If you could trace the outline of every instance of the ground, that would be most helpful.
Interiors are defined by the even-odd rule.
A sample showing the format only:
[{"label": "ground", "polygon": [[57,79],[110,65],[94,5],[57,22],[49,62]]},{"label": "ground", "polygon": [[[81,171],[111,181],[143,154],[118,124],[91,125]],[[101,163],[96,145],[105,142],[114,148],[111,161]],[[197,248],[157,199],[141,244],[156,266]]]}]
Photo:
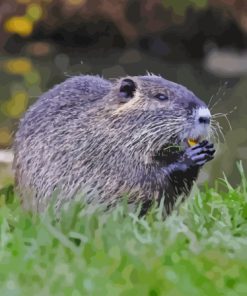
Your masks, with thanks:
[{"label": "ground", "polygon": [[215,295],[234,296],[247,294],[247,182],[241,165],[238,166],[243,182],[235,189],[225,180],[218,180],[213,188],[203,187],[200,191],[196,189],[187,201],[176,209],[173,214],[164,220],[161,213],[161,207],[154,207],[147,217],[138,218],[138,213],[129,213],[123,204],[111,212],[106,212],[101,209],[74,203],[57,216],[53,212],[52,207],[45,214],[37,215],[24,212],[19,205],[18,198],[14,196],[12,188],[7,187],[1,191],[0,204],[0,295],[148,295],[152,296],[159,295],[173,296],[188,295],[211,296]]}]

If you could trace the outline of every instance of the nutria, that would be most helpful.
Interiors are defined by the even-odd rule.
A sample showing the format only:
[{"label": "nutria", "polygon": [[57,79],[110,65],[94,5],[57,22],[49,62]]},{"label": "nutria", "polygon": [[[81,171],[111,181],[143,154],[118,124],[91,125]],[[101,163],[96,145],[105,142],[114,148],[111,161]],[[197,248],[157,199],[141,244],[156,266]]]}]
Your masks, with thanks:
[{"label": "nutria", "polygon": [[29,108],[21,122],[15,138],[14,149],[15,154],[14,165],[17,188],[20,194],[24,207],[36,211],[42,211],[56,191],[56,200],[55,204],[57,208],[79,195],[88,202],[104,203],[109,207],[115,205],[123,196],[127,195],[129,204],[142,204],[142,213],[145,213],[155,200],[159,202],[163,195],[166,212],[170,212],[179,195],[188,195],[201,167],[208,161],[212,159],[215,151],[213,147],[207,140],[211,132],[210,123],[211,114],[205,103],[200,100],[190,91],[183,86],[154,75],[127,77],[111,81],[95,76],[83,75],[70,78],[43,94],[34,105]]}]

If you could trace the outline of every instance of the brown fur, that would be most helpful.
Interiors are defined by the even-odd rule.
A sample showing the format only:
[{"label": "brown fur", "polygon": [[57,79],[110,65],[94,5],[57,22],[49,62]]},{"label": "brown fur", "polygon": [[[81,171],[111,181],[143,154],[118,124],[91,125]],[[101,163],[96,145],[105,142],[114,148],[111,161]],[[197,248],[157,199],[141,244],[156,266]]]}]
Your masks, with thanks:
[{"label": "brown fur", "polygon": [[[142,76],[129,77],[136,85],[136,90],[131,98],[122,98],[119,92],[123,78],[112,83],[99,77],[91,76],[81,76],[70,78],[41,96],[38,100],[27,112],[20,124],[15,140],[14,148],[15,152],[14,166],[16,173],[17,188],[21,195],[24,207],[36,211],[41,211],[45,209],[55,190],[57,195],[56,202],[57,209],[67,201],[79,196],[88,202],[104,203],[110,206],[115,205],[126,193],[129,197],[129,203],[137,205],[140,201],[148,208],[154,200],[158,201],[165,194],[165,207],[170,210],[178,196],[183,193],[187,194],[198,174],[198,169],[191,176],[186,174],[181,177],[181,184],[174,183],[170,178],[169,171],[165,169],[170,163],[177,160],[168,155],[164,156],[162,162],[155,159],[155,154],[165,146],[174,145],[180,145],[194,127],[193,110],[204,105],[194,94],[182,86],[153,75]],[[165,93],[168,97],[168,101],[160,101],[154,97],[158,93]]]}]

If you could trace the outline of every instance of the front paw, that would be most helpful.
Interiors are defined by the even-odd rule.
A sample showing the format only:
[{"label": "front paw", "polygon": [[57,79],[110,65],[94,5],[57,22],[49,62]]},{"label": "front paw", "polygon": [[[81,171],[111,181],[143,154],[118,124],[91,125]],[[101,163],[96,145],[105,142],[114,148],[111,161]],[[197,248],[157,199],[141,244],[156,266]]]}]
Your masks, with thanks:
[{"label": "front paw", "polygon": [[215,148],[214,150],[214,145],[205,140],[205,141],[202,142],[198,144],[193,147],[187,148],[185,152],[185,161],[189,162],[191,166],[202,166],[207,162],[213,159],[214,158]]}]

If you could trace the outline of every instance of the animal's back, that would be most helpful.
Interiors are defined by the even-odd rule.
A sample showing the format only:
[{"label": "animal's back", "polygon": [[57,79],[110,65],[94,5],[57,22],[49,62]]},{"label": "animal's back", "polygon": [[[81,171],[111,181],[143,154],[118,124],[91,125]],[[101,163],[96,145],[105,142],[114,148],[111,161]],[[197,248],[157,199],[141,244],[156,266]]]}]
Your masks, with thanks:
[{"label": "animal's back", "polygon": [[[109,91],[111,86],[110,82],[99,77],[86,75],[73,77],[56,86],[41,96],[34,105],[30,107],[21,121],[15,139],[14,147],[15,153],[14,168],[18,187],[20,193],[23,197],[24,207],[33,209],[38,208],[43,208],[42,204],[46,202],[46,198],[50,197],[58,184],[62,184],[64,179],[68,180],[67,176],[76,158],[76,150],[81,148],[82,144],[87,141],[87,131],[90,126],[90,120],[87,114],[96,108],[100,101]],[[44,197],[39,199],[35,201],[35,196]]]}]

